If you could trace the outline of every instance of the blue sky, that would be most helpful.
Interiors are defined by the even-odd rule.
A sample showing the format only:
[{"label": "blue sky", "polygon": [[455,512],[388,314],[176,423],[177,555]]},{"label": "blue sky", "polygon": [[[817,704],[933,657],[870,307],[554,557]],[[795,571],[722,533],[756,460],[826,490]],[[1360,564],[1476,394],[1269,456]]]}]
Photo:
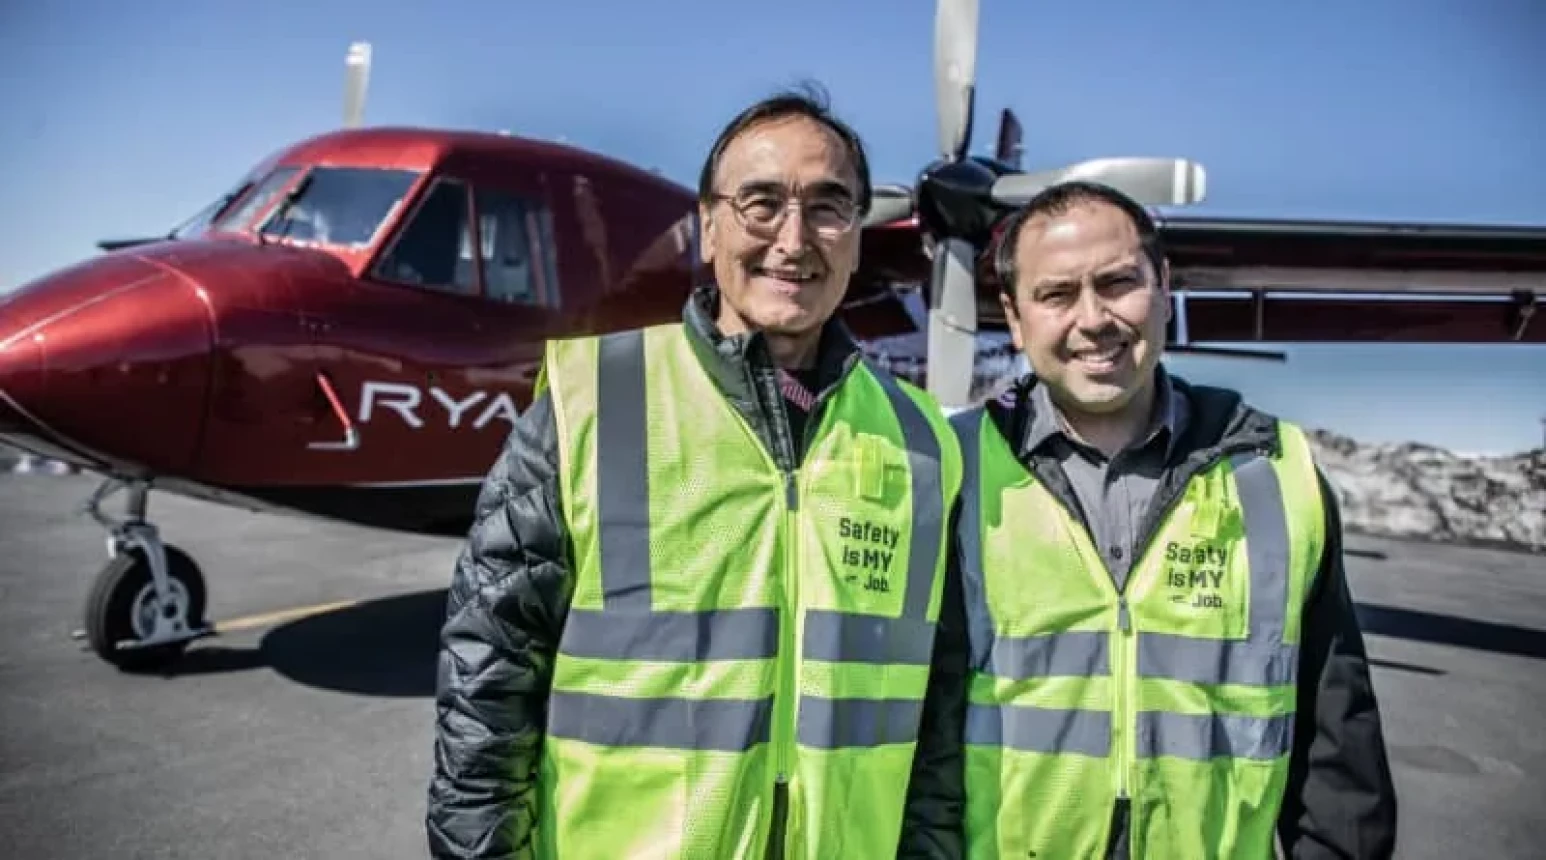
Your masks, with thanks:
[{"label": "blue sky", "polygon": [[[339,123],[343,56],[350,40],[369,39],[376,53],[366,122],[450,125],[564,139],[690,180],[718,125],[746,102],[799,77],[817,77],[868,141],[878,181],[909,181],[934,152],[931,0],[738,4],[705,0],[547,3],[394,3],[347,0],[283,3],[51,0],[47,3],[0,3],[0,189],[0,291],[92,252],[95,239],[164,231],[218,195],[257,160],[292,141]],[[1546,12],[1538,0],[1199,0],[1195,2],[982,0],[976,148],[990,148],[999,107],[1012,106],[1024,121],[1027,166],[1053,165],[1105,154],[1186,155],[1207,165],[1211,200],[1197,211],[1219,214],[1546,224],[1546,110],[1541,110]],[[1177,356],[1172,368],[1196,380],[1235,385],[1257,402],[1300,421],[1379,441],[1410,439],[1471,451],[1513,451],[1541,444],[1546,406],[1546,349],[1535,347],[1304,346],[1283,366]]]}]

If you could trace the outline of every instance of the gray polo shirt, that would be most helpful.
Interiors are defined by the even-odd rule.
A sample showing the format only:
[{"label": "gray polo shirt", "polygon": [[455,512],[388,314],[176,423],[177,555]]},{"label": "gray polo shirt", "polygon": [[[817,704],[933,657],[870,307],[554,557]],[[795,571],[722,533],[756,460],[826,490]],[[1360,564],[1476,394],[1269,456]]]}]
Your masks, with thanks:
[{"label": "gray polo shirt", "polygon": [[1032,389],[1032,419],[1024,440],[1024,450],[1030,453],[1047,452],[1057,461],[1072,485],[1089,523],[1093,540],[1118,588],[1122,588],[1136,552],[1137,531],[1189,418],[1189,405],[1162,367],[1157,370],[1155,408],[1148,430],[1110,460],[1102,452],[1073,438],[1042,383]]}]

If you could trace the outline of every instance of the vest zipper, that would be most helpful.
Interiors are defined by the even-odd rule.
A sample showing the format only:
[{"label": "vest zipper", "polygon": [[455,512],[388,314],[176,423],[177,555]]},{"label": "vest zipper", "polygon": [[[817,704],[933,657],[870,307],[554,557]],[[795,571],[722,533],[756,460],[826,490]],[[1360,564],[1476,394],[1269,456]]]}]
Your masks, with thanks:
[{"label": "vest zipper", "polygon": [[[1131,728],[1134,720],[1133,705],[1136,695],[1136,638],[1127,596],[1127,589],[1160,524],[1179,500],[1190,479],[1231,454],[1254,449],[1267,453],[1265,445],[1259,441],[1235,441],[1197,453],[1178,466],[1168,471],[1156,491],[1146,512],[1133,548],[1133,562],[1122,585],[1118,588],[1110,570],[1106,569],[1108,582],[1116,592],[1118,640],[1113,647],[1114,696],[1111,740],[1114,760],[1116,799],[1111,837],[1117,838],[1129,827],[1131,779],[1136,747]],[[1052,462],[1034,456],[1026,466],[1084,528],[1093,546],[1093,533],[1086,514],[1060,469]],[[1119,847],[1115,841],[1108,841],[1107,856]]]},{"label": "vest zipper", "polygon": [[774,788],[772,818],[768,845],[765,854],[766,860],[781,860],[784,856],[785,831],[787,818],[787,783],[780,777]]},{"label": "vest zipper", "polygon": [[1133,765],[1132,741],[1133,705],[1136,695],[1136,676],[1131,670],[1135,662],[1133,624],[1124,588],[1118,595],[1118,639],[1113,648],[1116,675],[1114,679],[1114,713],[1112,723],[1112,747],[1115,753],[1116,790],[1119,806],[1128,799],[1130,787],[1130,771]]},{"label": "vest zipper", "polygon": [[[780,434],[770,425],[768,434],[773,456],[784,476],[786,505],[783,586],[786,604],[785,621],[780,627],[780,653],[785,656],[781,663],[776,694],[772,740],[775,772],[769,838],[765,855],[768,860],[782,860],[785,853],[790,783],[792,778],[798,698],[795,667],[799,660],[798,642],[794,625],[798,622],[799,591],[798,534],[797,514],[799,510],[798,469],[822,408],[839,385],[835,384],[818,393],[802,428],[801,439],[793,440],[782,395],[771,373],[754,373],[754,387],[760,393],[765,412],[771,420],[780,423],[785,432]],[[851,359],[844,370],[852,366]]]},{"label": "vest zipper", "polygon": [[789,784],[792,778],[794,737],[798,699],[795,672],[798,656],[795,625],[798,621],[798,540],[797,513],[799,509],[797,469],[784,470],[786,509],[784,559],[782,582],[785,600],[784,619],[780,626],[780,664],[772,736],[775,775],[768,846],[765,855],[770,860],[780,860],[784,855],[788,810]]}]

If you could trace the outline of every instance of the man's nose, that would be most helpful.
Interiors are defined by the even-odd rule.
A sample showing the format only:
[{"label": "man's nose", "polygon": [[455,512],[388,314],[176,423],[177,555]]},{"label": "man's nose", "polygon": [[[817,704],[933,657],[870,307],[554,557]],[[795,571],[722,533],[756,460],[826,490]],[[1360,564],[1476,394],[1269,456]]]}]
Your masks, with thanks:
[{"label": "man's nose", "polygon": [[804,218],[803,207],[797,203],[791,203],[786,211],[784,219],[779,227],[776,238],[778,248],[786,253],[796,252],[802,250],[807,246],[808,240]]},{"label": "man's nose", "polygon": [[1097,290],[1087,286],[1080,289],[1078,302],[1076,306],[1076,323],[1082,328],[1089,330],[1103,328],[1108,322],[1106,307]]}]

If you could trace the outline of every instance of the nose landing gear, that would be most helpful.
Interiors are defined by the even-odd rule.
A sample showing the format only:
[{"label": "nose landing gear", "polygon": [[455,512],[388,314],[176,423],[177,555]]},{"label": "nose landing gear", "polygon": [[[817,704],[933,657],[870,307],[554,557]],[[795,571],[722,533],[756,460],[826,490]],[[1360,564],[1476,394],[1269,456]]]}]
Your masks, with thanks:
[{"label": "nose landing gear", "polygon": [[[183,550],[163,543],[155,526],[145,520],[149,483],[108,479],[94,492],[83,510],[110,532],[107,541],[109,561],[95,579],[85,604],[85,635],[91,649],[104,660],[124,670],[139,671],[159,668],[178,658],[192,640],[214,633],[204,618],[207,599],[206,583],[197,565]],[[121,489],[128,489],[126,504],[127,518],[117,522],[99,511],[103,499]]]}]

